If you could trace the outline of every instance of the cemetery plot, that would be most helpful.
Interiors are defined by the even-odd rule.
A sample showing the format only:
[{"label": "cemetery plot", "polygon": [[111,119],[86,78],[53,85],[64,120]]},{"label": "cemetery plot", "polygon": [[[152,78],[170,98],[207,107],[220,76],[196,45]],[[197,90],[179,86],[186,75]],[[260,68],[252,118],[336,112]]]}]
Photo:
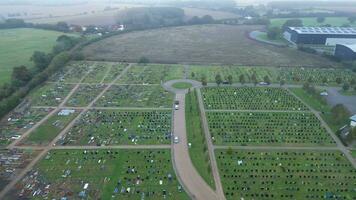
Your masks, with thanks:
[{"label": "cemetery plot", "polygon": [[246,112],[207,112],[207,117],[211,134],[214,139],[214,144],[227,145],[289,145],[298,146],[331,145],[335,145],[335,143],[321,124],[319,120],[315,117],[313,113],[290,113]]},{"label": "cemetery plot", "polygon": [[91,70],[90,71],[82,82],[85,83],[99,83],[106,77],[104,77],[107,73],[109,69],[110,65],[106,63],[102,63],[94,62],[96,63],[91,66]]},{"label": "cemetery plot", "polygon": [[252,77],[254,73],[258,82],[264,81],[264,77],[267,76],[269,77],[271,81],[275,82],[277,79],[276,75],[277,74],[277,68],[271,67],[255,67],[233,66],[206,66],[196,65],[189,67],[189,78],[194,80],[201,81],[203,76],[207,78],[207,82],[215,82],[215,75],[220,74],[225,82],[228,80],[227,76],[231,75],[233,79],[233,82],[237,83],[240,82],[240,76],[243,75],[246,82],[253,83]]},{"label": "cemetery plot", "polygon": [[286,68],[280,68],[279,71],[279,75],[281,78],[286,80],[286,82],[293,83],[304,83],[308,81],[309,81],[316,84],[323,84],[336,85],[342,83],[348,82],[349,83],[352,79],[356,80],[356,73],[352,72],[351,70],[343,69],[339,69],[327,68],[323,69],[319,68],[320,69],[310,68],[290,68],[284,67]]},{"label": "cemetery plot", "polygon": [[22,144],[27,145],[46,145],[52,141],[73,119],[78,115],[79,111],[73,110],[68,110],[64,109],[52,116],[31,133],[22,143]]},{"label": "cemetery plot", "polygon": [[24,168],[27,166],[38,153],[37,151],[26,151],[14,149],[15,150],[0,150],[0,191]]},{"label": "cemetery plot", "polygon": [[184,68],[183,66],[177,65],[167,65],[151,64],[149,65],[136,65],[131,67],[124,76],[122,76],[118,83],[125,84],[160,84],[169,80],[179,79],[183,79]]},{"label": "cemetery plot", "polygon": [[166,91],[159,85],[114,85],[96,102],[96,106],[101,107],[145,107],[166,108],[171,108],[173,101],[173,94]]},{"label": "cemetery plot", "polygon": [[38,199],[59,199],[63,198],[72,199],[151,199],[189,199],[182,187],[178,182],[172,166],[170,150],[69,150],[59,150],[55,151],[50,151],[46,157],[36,165],[18,185],[23,188],[12,194],[12,198],[27,197]]},{"label": "cemetery plot", "polygon": [[60,81],[68,83],[76,83],[80,82],[81,79],[89,73],[92,68],[93,62],[74,62],[68,67],[71,68],[70,73],[66,73],[60,80]]},{"label": "cemetery plot", "polygon": [[122,64],[114,63],[116,64],[111,64],[111,66],[110,70],[106,75],[104,80],[103,83],[110,83],[115,80],[116,77],[121,74],[123,70],[124,70],[126,66],[127,68],[127,64]]},{"label": "cemetery plot", "polygon": [[43,86],[37,89],[33,92],[30,94],[29,98],[33,106],[57,106],[61,103],[62,103],[65,98],[70,92],[74,87],[74,85],[61,83],[48,83]]},{"label": "cemetery plot", "polygon": [[207,87],[201,89],[205,107],[207,109],[217,109],[240,110],[287,110],[294,111],[307,110],[307,107],[301,102],[293,96],[286,90],[281,88],[274,88],[252,87],[239,87],[241,88],[225,87],[220,88],[218,87]]},{"label": "cemetery plot", "polygon": [[284,151],[280,152],[274,151],[259,151],[233,150],[216,150],[216,156],[226,199],[306,199],[350,199],[348,200],[356,199],[356,171],[341,152],[332,151],[328,152],[292,151]]},{"label": "cemetery plot", "polygon": [[66,103],[67,106],[78,107],[82,107],[86,106],[96,98],[105,87],[105,85],[99,84],[97,85],[81,85],[76,91],[70,98]]},{"label": "cemetery plot", "polygon": [[16,110],[9,115],[8,118],[0,122],[0,147],[3,147],[8,144],[17,139],[19,139],[22,134],[33,126],[50,112],[53,110],[49,109],[35,109],[25,108],[27,109],[20,110]]},{"label": "cemetery plot", "polygon": [[73,145],[113,145],[126,144],[130,145],[135,144],[170,144],[171,138],[171,111],[129,111],[107,110],[91,110],[86,113],[76,122],[74,126],[64,137],[60,139],[58,143],[64,145],[68,144]]}]

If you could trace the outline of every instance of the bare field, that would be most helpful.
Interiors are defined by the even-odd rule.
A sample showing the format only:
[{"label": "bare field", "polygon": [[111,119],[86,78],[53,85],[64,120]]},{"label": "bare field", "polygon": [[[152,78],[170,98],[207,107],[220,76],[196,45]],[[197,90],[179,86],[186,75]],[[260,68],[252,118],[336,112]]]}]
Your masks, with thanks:
[{"label": "bare field", "polygon": [[154,63],[203,63],[230,64],[245,65],[268,66],[313,66],[324,67],[336,64],[319,56],[309,54],[288,48],[281,48],[259,43],[249,39],[246,36],[250,31],[262,28],[261,26],[240,26],[218,25],[203,25],[199,26],[191,26],[167,28],[137,32],[115,36],[87,46],[83,51],[87,59],[96,60],[121,61],[137,62],[140,57],[144,56],[148,58]]}]

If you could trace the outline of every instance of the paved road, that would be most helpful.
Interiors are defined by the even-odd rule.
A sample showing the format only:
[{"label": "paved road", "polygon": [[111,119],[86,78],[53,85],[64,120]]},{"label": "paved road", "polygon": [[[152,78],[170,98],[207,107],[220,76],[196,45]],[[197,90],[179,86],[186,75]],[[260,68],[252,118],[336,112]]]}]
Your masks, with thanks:
[{"label": "paved road", "polygon": [[188,83],[192,84],[192,88],[198,88],[202,86],[200,82],[194,80],[184,79],[176,79],[178,80],[173,80],[163,83],[162,87],[166,90],[176,94],[186,94],[188,91],[188,89],[178,89],[173,87],[173,84],[178,83],[185,82],[183,83]]},{"label": "paved road", "polygon": [[219,199],[217,195],[203,179],[196,170],[191,161],[189,154],[187,142],[186,126],[185,119],[185,94],[177,94],[176,98],[180,103],[180,109],[174,112],[174,135],[179,137],[179,144],[173,144],[173,163],[175,167],[177,175],[185,189],[190,194],[192,199],[205,200],[214,200]]},{"label": "paved road", "polygon": [[329,104],[335,106],[333,105],[340,104],[340,103],[345,105],[348,109],[348,110],[354,114],[356,114],[356,96],[345,96],[339,93],[340,88],[336,88],[332,87],[334,88],[328,88],[327,91],[329,95],[326,98]]}]

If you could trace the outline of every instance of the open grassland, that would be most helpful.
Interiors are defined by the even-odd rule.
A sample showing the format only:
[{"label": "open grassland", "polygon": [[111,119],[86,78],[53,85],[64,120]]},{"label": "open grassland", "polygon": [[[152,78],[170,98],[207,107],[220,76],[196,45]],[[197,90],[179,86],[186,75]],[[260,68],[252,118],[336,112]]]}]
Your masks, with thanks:
[{"label": "open grassland", "polygon": [[262,151],[232,150],[216,150],[216,155],[224,190],[225,196],[228,199],[305,199],[344,199],[351,200],[356,198],[356,181],[355,170],[349,162],[341,152],[318,152],[300,151],[296,152],[292,151]]},{"label": "open grassland", "polygon": [[171,138],[171,111],[134,111],[100,110],[90,110],[79,119],[72,128],[59,142],[60,144],[65,145],[119,145],[126,144],[124,145],[145,144],[170,144]]},{"label": "open grassland", "polygon": [[218,25],[203,25],[199,26],[190,26],[158,29],[154,30],[140,31],[111,37],[90,45],[83,49],[86,58],[93,60],[98,60],[102,59],[110,61],[125,61],[136,62],[142,56],[149,58],[152,63],[215,63],[219,63],[243,65],[274,66],[329,66],[335,64],[319,56],[309,54],[292,49],[274,47],[256,42],[247,38],[246,34],[251,31],[261,29],[261,26],[240,26]]},{"label": "open grassland", "polygon": [[[356,21],[355,23],[350,23],[347,18],[348,17],[326,17],[324,22],[320,23],[317,22],[317,18],[315,17],[306,17],[304,18],[296,18],[302,20],[304,26],[322,26],[328,24],[332,26],[342,26],[348,24],[352,26],[354,26],[356,25]],[[271,19],[271,26],[282,27],[282,25],[289,19],[293,19],[291,18],[275,18]]]},{"label": "open grassland", "polygon": [[296,111],[307,110],[307,108],[304,104],[294,97],[286,90],[282,88],[249,87],[241,87],[237,88],[231,87],[206,87],[202,89],[202,92],[205,108],[211,110],[217,110],[221,109],[230,110],[285,110]]},{"label": "open grassland", "polygon": [[208,117],[209,128],[212,135],[214,143],[220,145],[265,145],[300,146],[310,146],[319,145],[324,146],[335,145],[334,142],[320,122],[312,113],[288,113],[248,112],[208,112],[207,119]]},{"label": "open grassland", "polygon": [[170,150],[100,150],[96,151],[80,150],[58,150],[49,152],[45,158],[39,162],[31,172],[21,181],[20,185],[26,185],[32,183],[34,187],[11,195],[16,196],[22,193],[26,197],[31,197],[31,191],[35,191],[38,189],[43,192],[36,197],[42,198],[57,199],[64,196],[71,199],[81,199],[79,195],[83,195],[88,199],[133,199],[137,200],[142,199],[189,199],[178,182],[172,166]]},{"label": "open grassland", "polygon": [[51,31],[34,29],[26,28],[22,28],[18,29],[6,29],[0,30],[0,85],[1,85],[10,81],[12,71],[13,67],[24,65],[28,67],[33,67],[33,63],[29,60],[35,50],[40,51],[49,52],[56,43],[57,37],[65,33]]}]

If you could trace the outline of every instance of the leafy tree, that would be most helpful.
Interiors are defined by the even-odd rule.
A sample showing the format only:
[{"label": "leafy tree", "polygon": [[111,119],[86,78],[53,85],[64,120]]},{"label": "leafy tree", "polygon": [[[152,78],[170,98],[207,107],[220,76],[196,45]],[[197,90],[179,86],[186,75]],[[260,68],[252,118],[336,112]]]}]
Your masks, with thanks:
[{"label": "leafy tree", "polygon": [[202,76],[201,81],[203,86],[207,86],[207,80],[206,76]]},{"label": "leafy tree", "polygon": [[268,86],[271,82],[270,78],[268,78],[270,77],[266,75],[265,77],[264,75],[264,82],[268,84]]},{"label": "leafy tree", "polygon": [[257,79],[256,73],[254,72],[251,77],[251,79],[255,86],[256,86],[258,82]]},{"label": "leafy tree", "polygon": [[242,73],[239,77],[239,81],[243,86],[245,84],[246,80],[245,81],[245,77]]},{"label": "leafy tree", "polygon": [[350,85],[355,85],[356,84],[356,80],[353,78],[352,80],[351,78]]},{"label": "leafy tree", "polygon": [[350,88],[350,84],[348,83],[344,83],[342,87],[344,91],[348,91]]},{"label": "leafy tree", "polygon": [[51,60],[51,56],[50,56],[43,52],[37,51],[35,51],[31,58],[31,61],[33,61],[37,69],[41,71],[42,70],[48,66]]},{"label": "leafy tree", "polygon": [[278,27],[270,27],[269,29],[268,27],[267,36],[268,38],[272,40],[274,40],[281,36],[282,30]]},{"label": "leafy tree", "polygon": [[350,113],[346,107],[342,104],[338,104],[334,106],[331,111],[332,116],[332,120],[334,123],[335,124],[341,124],[348,120]]},{"label": "leafy tree", "polygon": [[325,84],[328,82],[328,79],[325,77],[322,78],[322,83]]},{"label": "leafy tree", "polygon": [[356,20],[356,16],[350,16],[349,18],[348,16],[348,20],[350,23],[354,23]]},{"label": "leafy tree", "polygon": [[316,20],[317,20],[318,23],[323,23],[325,21],[325,17],[321,16],[318,16]]},{"label": "leafy tree", "polygon": [[282,29],[284,30],[288,27],[299,27],[303,26],[303,23],[301,19],[288,19],[290,20],[286,20],[286,22],[282,25]]},{"label": "leafy tree", "polygon": [[220,86],[220,85],[222,82],[222,78],[220,74],[218,74],[215,76],[215,80],[218,86]]},{"label": "leafy tree", "polygon": [[280,82],[280,86],[286,85],[285,84],[286,81],[283,79],[281,79]]},{"label": "leafy tree", "polygon": [[24,85],[29,81],[31,80],[31,73],[27,68],[26,66],[18,66],[20,67],[15,67],[13,70],[11,79],[13,84],[16,86],[20,87]]},{"label": "leafy tree", "polygon": [[195,77],[195,73],[193,71],[191,74],[191,77],[195,78],[193,77]]},{"label": "leafy tree", "polygon": [[231,85],[233,83],[233,79],[232,75],[228,75],[227,79],[229,84]]},{"label": "leafy tree", "polygon": [[150,63],[150,61],[147,57],[143,56],[139,59],[139,62],[137,63],[144,64]]},{"label": "leafy tree", "polygon": [[341,84],[342,82],[342,81],[341,77],[337,77],[335,81],[336,81],[337,84]]}]

